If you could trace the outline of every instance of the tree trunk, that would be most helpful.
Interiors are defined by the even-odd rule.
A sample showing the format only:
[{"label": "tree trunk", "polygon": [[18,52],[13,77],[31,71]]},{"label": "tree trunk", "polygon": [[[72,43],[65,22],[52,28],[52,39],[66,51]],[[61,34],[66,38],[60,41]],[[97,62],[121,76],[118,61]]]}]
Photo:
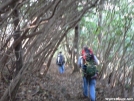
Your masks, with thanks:
[{"label": "tree trunk", "polygon": [[131,90],[130,89],[131,93],[130,91],[130,97],[133,97],[133,93],[134,85],[134,66],[133,68],[132,76],[131,83],[131,88],[130,86]]},{"label": "tree trunk", "polygon": [[[13,49],[15,50],[16,62],[16,67],[15,65],[16,70],[14,76],[16,76],[22,67],[23,63],[22,65],[22,52],[21,51],[22,47],[21,42]],[[19,24],[19,13],[17,9],[15,9],[13,13],[14,25],[14,33],[15,31],[14,41],[18,39],[20,36],[20,32],[19,34],[20,29]],[[11,99],[14,101],[15,101],[15,97],[20,84],[20,82],[18,82],[18,83],[11,94],[10,100]]]},{"label": "tree trunk", "polygon": [[73,51],[72,56],[72,63],[73,67],[72,65],[73,69],[73,73],[74,72],[78,71],[77,65],[77,61],[78,57],[77,58],[78,47],[78,43],[79,31],[78,32],[79,29],[78,24],[75,28],[74,42],[72,43],[74,44],[73,47],[72,53]]}]

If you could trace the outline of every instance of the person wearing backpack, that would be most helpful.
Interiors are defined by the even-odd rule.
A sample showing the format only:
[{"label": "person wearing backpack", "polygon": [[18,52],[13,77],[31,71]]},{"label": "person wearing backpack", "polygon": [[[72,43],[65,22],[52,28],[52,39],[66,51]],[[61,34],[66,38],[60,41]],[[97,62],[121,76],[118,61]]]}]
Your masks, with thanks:
[{"label": "person wearing backpack", "polygon": [[96,68],[96,65],[99,65],[99,61],[95,55],[94,55],[92,50],[87,47],[83,47],[85,48],[82,50],[82,53],[78,60],[78,64],[80,68],[81,67],[82,68],[83,76],[83,95],[85,98],[89,98],[87,97],[90,96],[91,101],[95,101],[96,97],[95,92],[96,80],[98,76],[98,72]]},{"label": "person wearing backpack", "polygon": [[56,60],[56,64],[58,65],[59,69],[59,73],[63,74],[65,70],[64,69],[65,59],[62,53],[63,52],[59,52],[59,53]]}]

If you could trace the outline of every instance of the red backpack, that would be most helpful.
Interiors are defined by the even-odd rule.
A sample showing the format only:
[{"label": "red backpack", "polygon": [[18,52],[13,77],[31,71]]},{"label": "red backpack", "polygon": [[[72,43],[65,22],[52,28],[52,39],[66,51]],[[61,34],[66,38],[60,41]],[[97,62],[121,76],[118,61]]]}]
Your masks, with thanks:
[{"label": "red backpack", "polygon": [[87,47],[85,47],[82,51],[82,55],[84,62],[86,61],[91,62],[89,61],[93,60],[94,56],[93,58],[93,54],[92,50]]}]

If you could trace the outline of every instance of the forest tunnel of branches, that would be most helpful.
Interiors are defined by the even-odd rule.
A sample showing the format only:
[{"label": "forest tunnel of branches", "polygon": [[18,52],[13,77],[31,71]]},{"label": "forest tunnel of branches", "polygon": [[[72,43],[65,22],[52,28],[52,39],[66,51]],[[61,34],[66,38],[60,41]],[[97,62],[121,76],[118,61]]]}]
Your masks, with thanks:
[{"label": "forest tunnel of branches", "polygon": [[[84,45],[88,45],[94,52],[100,61],[99,70],[99,80],[103,80],[104,85],[109,85],[110,91],[110,95],[118,95],[114,92],[121,91],[117,94],[121,97],[127,97],[134,98],[134,1],[132,0],[1,0],[0,3],[0,81],[7,85],[3,92],[0,87],[0,101],[16,101],[14,100],[22,81],[24,80],[23,76],[28,74],[32,74],[39,71],[45,63],[45,68],[44,75],[46,75],[52,62],[55,61],[56,56],[59,51],[62,51],[65,56],[66,61],[66,65],[71,69],[72,74],[79,71],[77,64],[77,60],[81,53],[81,51]],[[111,89],[115,89],[112,93]]]}]

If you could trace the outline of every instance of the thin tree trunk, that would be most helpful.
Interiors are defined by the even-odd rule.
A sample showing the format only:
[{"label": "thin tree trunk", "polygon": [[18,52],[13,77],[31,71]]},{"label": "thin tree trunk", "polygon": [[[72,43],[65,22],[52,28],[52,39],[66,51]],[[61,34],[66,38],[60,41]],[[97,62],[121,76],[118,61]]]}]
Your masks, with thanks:
[{"label": "thin tree trunk", "polygon": [[[15,76],[16,76],[22,67],[22,52],[21,51],[22,47],[21,42],[14,48],[15,52],[16,60],[16,64],[15,68],[16,66]],[[17,35],[14,36],[14,40],[17,40],[20,36],[20,32],[19,34],[20,29],[19,24],[19,13],[17,9],[15,9],[13,13],[13,18],[17,20],[14,20],[14,31],[18,33],[17,34],[15,33]],[[10,100],[11,99],[14,101],[15,101],[15,97],[19,87],[20,83],[19,81],[18,83],[11,94]]]},{"label": "thin tree trunk", "polygon": [[72,65],[73,69],[73,73],[74,72],[78,71],[77,64],[77,62],[76,64],[78,58],[77,55],[78,50],[77,52],[78,48],[78,38],[79,34],[78,36],[79,32],[79,29],[78,24],[75,28],[74,42],[72,43],[74,43],[72,52],[73,52],[72,58],[72,62],[73,66]]},{"label": "thin tree trunk", "polygon": [[130,91],[130,97],[133,97],[133,93],[134,85],[134,66],[133,68],[132,76],[131,83],[131,91],[130,89],[131,93]]}]

